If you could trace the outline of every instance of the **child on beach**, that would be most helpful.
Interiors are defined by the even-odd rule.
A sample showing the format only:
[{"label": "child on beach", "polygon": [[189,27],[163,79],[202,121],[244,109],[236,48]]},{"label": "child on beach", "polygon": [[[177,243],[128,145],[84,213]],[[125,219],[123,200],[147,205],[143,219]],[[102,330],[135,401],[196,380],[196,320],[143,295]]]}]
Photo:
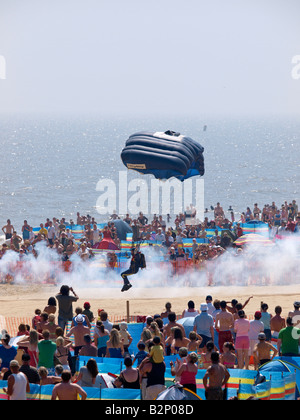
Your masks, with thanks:
[{"label": "child on beach", "polygon": [[37,326],[41,321],[41,313],[42,313],[40,309],[36,309],[35,311],[35,315],[32,319],[32,328],[35,330],[37,330]]},{"label": "child on beach", "polygon": [[90,322],[91,323],[93,322],[95,318],[94,317],[93,312],[89,309],[91,309],[91,306],[89,302],[85,302],[84,305],[84,311],[81,313],[86,316]]},{"label": "child on beach", "polygon": [[156,363],[162,363],[164,360],[164,350],[162,344],[161,346],[161,341],[160,337],[157,336],[153,338],[153,342],[154,344],[151,349],[150,352],[150,358],[151,362]]},{"label": "child on beach", "polygon": [[126,322],[122,322],[119,326],[120,327],[120,331],[119,331],[122,342],[124,347],[124,351],[127,352],[128,352],[129,347],[131,344],[133,340],[127,329],[127,324]]},{"label": "child on beach", "polygon": [[137,346],[138,350],[139,350],[136,354],[133,360],[133,365],[137,360],[137,367],[139,367],[141,363],[148,355],[148,354],[145,350],[146,346],[145,343],[141,342],[139,342]]},{"label": "child on beach", "polygon": [[226,342],[223,346],[223,352],[221,355],[221,363],[228,369],[233,369],[235,366],[236,362],[236,358],[235,349],[232,343],[230,342]]},{"label": "child on beach", "polygon": [[[266,341],[267,338],[265,333],[260,333],[258,336],[259,343],[255,346],[253,354],[255,359],[255,365],[262,365],[272,360],[278,353],[278,351],[273,345]],[[271,352],[273,352],[273,353],[271,357]]]},{"label": "child on beach", "polygon": [[190,342],[187,347],[188,348],[188,352],[198,352],[200,344],[203,342],[202,337],[195,332],[196,331],[191,331],[189,334],[189,338]]},{"label": "child on beach", "polygon": [[263,322],[264,326],[264,332],[266,336],[266,341],[270,341],[269,342],[272,340],[271,327],[270,323],[271,321],[272,316],[268,311],[268,306],[266,303],[262,302],[261,303],[261,321]]},{"label": "child on beach", "polygon": [[208,341],[206,345],[206,352],[201,354],[201,356],[199,362],[199,368],[202,369],[208,369],[211,365],[212,364],[211,359],[211,354],[215,349],[214,343],[212,341]]}]

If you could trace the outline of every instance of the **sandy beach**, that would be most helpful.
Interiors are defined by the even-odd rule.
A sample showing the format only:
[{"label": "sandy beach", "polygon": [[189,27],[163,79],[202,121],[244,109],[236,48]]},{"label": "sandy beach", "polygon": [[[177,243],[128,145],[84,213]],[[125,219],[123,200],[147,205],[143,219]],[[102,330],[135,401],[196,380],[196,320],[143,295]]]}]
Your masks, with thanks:
[{"label": "sandy beach", "polygon": [[[178,315],[186,308],[188,300],[193,300],[198,308],[205,299],[206,295],[212,295],[213,299],[219,299],[229,301],[234,298],[243,303],[251,296],[253,296],[245,310],[248,316],[253,316],[254,312],[260,309],[261,300],[269,304],[269,312],[274,313],[275,306],[280,305],[283,309],[283,315],[287,316],[288,312],[293,309],[293,302],[300,299],[299,285],[290,285],[286,286],[282,286],[222,287],[198,288],[194,287],[186,288],[142,288],[134,287],[126,293],[121,293],[119,289],[99,288],[73,288],[79,297],[78,303],[74,306],[83,306],[84,302],[89,301],[91,305],[91,310],[96,314],[99,308],[106,310],[110,316],[126,316],[127,310],[127,300],[129,304],[130,315],[152,315],[163,312],[166,301],[172,302],[172,308]],[[59,292],[59,286],[37,285],[26,286],[22,285],[6,285],[0,285],[0,316],[9,317],[32,317],[36,308],[43,310],[47,303],[49,297],[54,296]]]}]

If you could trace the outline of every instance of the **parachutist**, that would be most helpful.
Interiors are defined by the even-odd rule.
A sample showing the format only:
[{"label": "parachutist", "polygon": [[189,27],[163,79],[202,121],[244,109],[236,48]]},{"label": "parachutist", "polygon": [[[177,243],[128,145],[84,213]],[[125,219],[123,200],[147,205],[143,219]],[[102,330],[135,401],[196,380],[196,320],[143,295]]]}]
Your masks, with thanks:
[{"label": "parachutist", "polygon": [[138,273],[140,268],[145,268],[146,266],[144,254],[140,253],[136,248],[132,248],[131,251],[131,259],[130,268],[121,274],[121,276],[124,282],[124,284],[121,290],[121,292],[123,292],[129,290],[132,286],[128,279],[128,276],[133,275]]}]

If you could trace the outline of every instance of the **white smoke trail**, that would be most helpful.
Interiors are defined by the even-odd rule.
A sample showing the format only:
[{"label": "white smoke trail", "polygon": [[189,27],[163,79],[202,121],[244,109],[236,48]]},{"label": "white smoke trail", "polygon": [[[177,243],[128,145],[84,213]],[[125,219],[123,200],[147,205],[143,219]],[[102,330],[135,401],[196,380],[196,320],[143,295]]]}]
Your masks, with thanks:
[{"label": "white smoke trail", "polygon": [[[72,267],[71,272],[64,272],[59,266],[61,257],[54,251],[46,247],[44,243],[40,243],[36,245],[38,256],[26,255],[23,259],[24,264],[18,269],[19,254],[9,250],[0,261],[0,271],[2,280],[8,275],[14,276],[15,283],[24,285],[32,283],[41,285],[54,282],[58,285],[64,284],[81,289],[112,289],[111,293],[113,297],[118,296],[114,290],[122,288],[123,282],[119,272],[126,270],[130,264],[130,258],[124,265],[124,270],[114,270],[106,268],[106,254],[98,256],[93,260],[83,261],[76,253],[71,257]],[[298,267],[300,258],[300,244],[299,237],[294,236],[278,242],[273,247],[257,247],[251,246],[241,253],[233,249],[225,253],[213,262],[213,286],[251,286],[299,284],[300,280]],[[180,297],[181,288],[190,287],[198,287],[205,288],[208,284],[208,277],[205,270],[201,271],[193,267],[181,274],[173,275],[170,262],[157,262],[158,258],[157,251],[150,247],[144,249],[148,268],[129,278],[136,289],[154,289],[167,288],[174,294],[177,290]]]}]

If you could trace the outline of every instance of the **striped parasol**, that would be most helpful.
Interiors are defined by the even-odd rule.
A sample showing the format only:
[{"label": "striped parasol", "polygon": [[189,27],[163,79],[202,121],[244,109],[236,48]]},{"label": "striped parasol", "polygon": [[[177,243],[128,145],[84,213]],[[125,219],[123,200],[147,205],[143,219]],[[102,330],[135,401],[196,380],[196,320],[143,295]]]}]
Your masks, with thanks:
[{"label": "striped parasol", "polygon": [[246,234],[237,239],[234,243],[238,246],[249,245],[255,245],[268,246],[272,246],[274,245],[272,241],[268,239],[261,235],[257,234]]}]

